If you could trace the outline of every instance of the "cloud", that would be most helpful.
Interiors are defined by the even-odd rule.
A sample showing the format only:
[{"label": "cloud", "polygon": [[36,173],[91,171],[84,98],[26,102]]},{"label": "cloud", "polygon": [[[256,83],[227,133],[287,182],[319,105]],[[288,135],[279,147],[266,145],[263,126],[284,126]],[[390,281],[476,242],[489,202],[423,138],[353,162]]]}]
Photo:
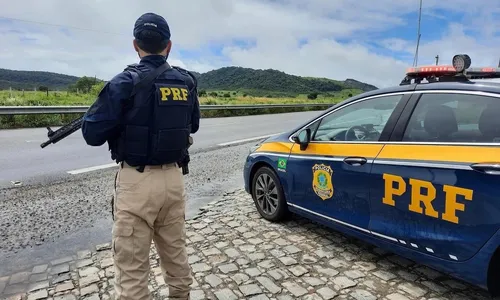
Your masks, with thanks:
[{"label": "cloud", "polygon": [[[206,0],[162,1],[102,0],[76,4],[72,1],[56,0],[27,0],[20,2],[0,0],[4,3],[0,17],[0,67],[14,69],[51,71],[81,76],[85,75],[108,79],[139,59],[132,46],[132,29],[135,21],[142,13],[151,11],[163,15],[170,24],[174,46],[170,63],[201,72],[229,65],[266,69],[272,68],[296,75],[326,77],[339,80],[353,78],[383,87],[398,84],[403,77],[405,69],[412,65],[415,48],[418,7],[418,0],[378,0],[375,6],[373,1],[289,0]],[[448,64],[455,53],[468,53],[472,58],[474,66],[497,66],[500,53],[500,2],[488,0],[462,0],[423,1],[422,38],[419,51],[419,64],[434,64],[434,56],[439,55],[441,64]],[[66,25],[61,27],[50,24]],[[14,19],[34,21],[27,22]]]}]

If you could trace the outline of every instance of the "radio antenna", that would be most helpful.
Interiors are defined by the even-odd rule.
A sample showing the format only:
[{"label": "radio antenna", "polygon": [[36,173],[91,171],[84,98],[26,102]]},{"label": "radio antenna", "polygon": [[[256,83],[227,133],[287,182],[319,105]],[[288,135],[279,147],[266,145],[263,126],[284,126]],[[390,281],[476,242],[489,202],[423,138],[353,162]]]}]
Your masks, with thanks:
[{"label": "radio antenna", "polygon": [[420,0],[420,4],[418,22],[417,41],[415,55],[413,65],[413,67],[416,67],[418,63],[418,56],[419,44],[421,36],[420,30],[421,24],[422,3],[422,0]]}]

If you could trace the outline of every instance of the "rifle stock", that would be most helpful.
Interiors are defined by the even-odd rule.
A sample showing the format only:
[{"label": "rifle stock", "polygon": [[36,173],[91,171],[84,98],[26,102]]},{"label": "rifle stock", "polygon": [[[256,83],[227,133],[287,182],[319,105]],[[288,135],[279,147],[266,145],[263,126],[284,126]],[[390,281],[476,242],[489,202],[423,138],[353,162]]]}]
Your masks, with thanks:
[{"label": "rifle stock", "polygon": [[51,144],[54,144],[65,138],[81,128],[81,127],[83,120],[83,116],[74,120],[60,128],[55,131],[54,131],[49,127],[47,127],[48,133],[47,132],[48,140],[40,145],[42,149]]}]

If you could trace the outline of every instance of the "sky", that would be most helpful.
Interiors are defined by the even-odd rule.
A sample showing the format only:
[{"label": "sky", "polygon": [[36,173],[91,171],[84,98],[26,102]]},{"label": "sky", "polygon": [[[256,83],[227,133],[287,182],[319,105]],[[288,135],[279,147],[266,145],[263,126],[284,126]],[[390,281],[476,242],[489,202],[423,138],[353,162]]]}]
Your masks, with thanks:
[{"label": "sky", "polygon": [[[407,68],[413,66],[417,37],[419,0],[168,0],[95,0],[79,1],[57,0],[0,0],[0,68],[54,72],[78,76],[96,76],[107,81],[130,64],[138,62],[139,58],[132,45],[134,23],[142,13],[153,12],[162,15],[170,25],[173,48],[168,60],[171,64],[199,72],[205,72],[225,66],[238,66],[259,69],[276,69],[293,75],[320,77],[342,80],[353,78],[381,88],[399,84]],[[498,66],[500,55],[500,0],[423,0],[420,43],[418,65],[434,65],[437,54],[440,64],[450,64],[454,54],[465,53],[471,57],[473,67]]]}]

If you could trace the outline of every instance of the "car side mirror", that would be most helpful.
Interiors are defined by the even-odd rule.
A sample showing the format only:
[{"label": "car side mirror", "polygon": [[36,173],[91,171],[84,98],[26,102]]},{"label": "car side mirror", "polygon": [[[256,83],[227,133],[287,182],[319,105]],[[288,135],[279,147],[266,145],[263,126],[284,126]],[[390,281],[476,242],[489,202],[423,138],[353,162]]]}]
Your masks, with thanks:
[{"label": "car side mirror", "polygon": [[306,128],[293,137],[294,142],[300,145],[300,150],[304,151],[307,147],[309,143],[311,140],[311,130],[310,128]]}]

